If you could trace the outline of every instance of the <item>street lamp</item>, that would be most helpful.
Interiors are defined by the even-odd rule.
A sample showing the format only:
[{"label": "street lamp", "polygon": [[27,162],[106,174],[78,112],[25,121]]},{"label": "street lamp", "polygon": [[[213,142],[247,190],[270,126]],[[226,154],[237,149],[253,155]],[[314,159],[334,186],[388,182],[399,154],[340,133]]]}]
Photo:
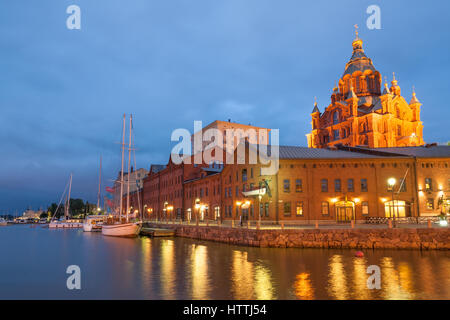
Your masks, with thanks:
[{"label": "street lamp", "polygon": [[[396,227],[395,212],[392,206],[394,206],[394,187],[396,183],[396,179],[392,177],[387,180],[389,181],[387,181],[392,193],[392,205],[390,206],[390,210],[391,216],[393,216],[394,223],[394,227]],[[392,213],[391,211],[391,207],[393,211]]]}]

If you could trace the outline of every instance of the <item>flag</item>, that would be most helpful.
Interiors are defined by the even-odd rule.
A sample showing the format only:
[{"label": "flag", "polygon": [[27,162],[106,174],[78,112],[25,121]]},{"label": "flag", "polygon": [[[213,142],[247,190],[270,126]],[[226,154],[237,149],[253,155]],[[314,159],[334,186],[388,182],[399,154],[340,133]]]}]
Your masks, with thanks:
[{"label": "flag", "polygon": [[114,193],[115,192],[113,188],[109,187],[106,187],[106,191],[112,193]]}]

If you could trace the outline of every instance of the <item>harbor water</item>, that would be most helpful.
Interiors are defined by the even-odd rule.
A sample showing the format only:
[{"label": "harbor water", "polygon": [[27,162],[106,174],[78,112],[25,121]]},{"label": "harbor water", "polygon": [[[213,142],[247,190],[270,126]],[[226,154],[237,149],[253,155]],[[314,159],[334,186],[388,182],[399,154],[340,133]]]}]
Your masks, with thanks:
[{"label": "harbor water", "polygon": [[[50,229],[37,225],[13,225],[0,228],[0,299],[450,299],[450,253],[445,251],[389,250],[365,250],[363,258],[355,256],[355,250],[254,248],[180,238],[157,238],[139,237],[135,239],[106,237],[99,233],[85,233],[80,229]],[[81,289],[68,290],[66,280],[72,275],[65,272],[70,265],[79,266],[81,273]],[[373,265],[380,267],[381,289],[369,289],[367,285],[367,268]]]}]

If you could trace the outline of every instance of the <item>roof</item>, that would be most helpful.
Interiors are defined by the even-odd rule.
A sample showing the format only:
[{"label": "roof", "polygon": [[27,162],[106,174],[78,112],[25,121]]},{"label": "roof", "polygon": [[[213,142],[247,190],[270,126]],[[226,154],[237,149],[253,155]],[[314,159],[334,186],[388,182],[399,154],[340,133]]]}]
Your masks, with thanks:
[{"label": "roof", "polygon": [[166,165],[154,164],[152,164],[150,168],[150,173],[157,173],[164,169],[165,169]]},{"label": "roof", "polygon": [[[359,152],[354,152],[341,150],[325,149],[314,148],[295,146],[279,146],[279,158],[282,159],[363,159],[384,158],[384,156],[372,154],[363,153]],[[270,157],[271,153],[271,145],[267,146],[268,151],[267,152]],[[255,149],[257,145],[251,145],[252,148]]]},{"label": "roof", "polygon": [[406,147],[399,147],[377,148],[373,150],[376,150],[410,156],[421,158],[450,158],[450,146],[440,145],[430,146]]}]

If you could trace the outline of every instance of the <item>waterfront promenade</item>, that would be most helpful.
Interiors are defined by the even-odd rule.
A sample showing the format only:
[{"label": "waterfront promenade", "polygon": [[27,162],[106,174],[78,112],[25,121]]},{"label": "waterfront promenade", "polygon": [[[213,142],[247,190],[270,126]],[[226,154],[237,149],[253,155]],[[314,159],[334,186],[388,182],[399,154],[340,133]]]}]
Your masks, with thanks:
[{"label": "waterfront promenade", "polygon": [[266,247],[279,247],[314,248],[393,249],[446,250],[450,249],[450,229],[431,222],[414,224],[408,223],[398,223],[392,228],[385,224],[334,224],[330,223],[324,224],[289,224],[281,221],[277,224],[274,222],[261,224],[260,228],[256,222],[239,224],[239,221],[228,221],[224,223],[210,221],[202,222],[164,221],[151,221],[146,223],[146,226],[173,229],[176,236],[247,246]]}]

